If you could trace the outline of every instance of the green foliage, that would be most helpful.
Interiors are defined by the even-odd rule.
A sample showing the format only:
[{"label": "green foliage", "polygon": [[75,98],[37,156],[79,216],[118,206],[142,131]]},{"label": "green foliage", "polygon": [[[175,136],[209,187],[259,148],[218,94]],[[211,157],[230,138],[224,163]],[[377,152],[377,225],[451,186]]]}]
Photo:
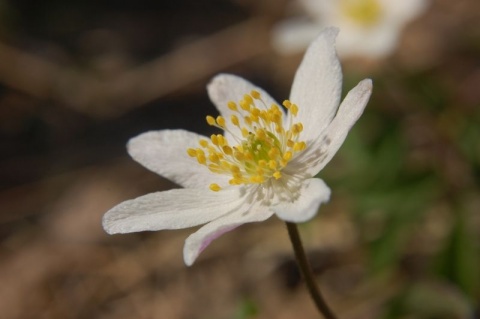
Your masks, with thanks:
[{"label": "green foliage", "polygon": [[252,300],[248,298],[244,298],[241,302],[237,311],[234,316],[235,319],[250,319],[255,318],[258,313],[258,307],[256,303]]},{"label": "green foliage", "polygon": [[460,213],[455,216],[454,226],[444,247],[442,252],[438,255],[436,265],[436,273],[456,284],[468,295],[472,297],[476,296],[480,296],[480,250],[474,234],[475,230],[470,228],[466,220],[465,212],[460,208]]},{"label": "green foliage", "polygon": [[[401,283],[398,293],[390,301],[384,318],[396,318],[414,315],[415,318],[463,318],[470,315],[480,297],[480,234],[478,230],[478,199],[480,192],[480,145],[478,141],[480,134],[480,109],[470,107],[458,107],[456,97],[438,74],[427,72],[410,75],[394,73],[375,81],[377,94],[373,96],[365,114],[350,134],[333,165],[327,168],[322,176],[335,190],[336,195],[348,199],[361,241],[360,245],[367,248],[367,258],[369,272],[371,277],[386,275],[392,278],[406,278]],[[404,262],[411,253],[413,238],[424,231],[425,225],[437,221],[444,226],[443,239],[426,243],[429,253],[423,252],[421,270],[405,269]],[[416,136],[418,128],[430,136]],[[411,118],[416,120],[416,128],[411,127]],[[419,152],[423,156],[421,161],[416,156]],[[402,99],[391,99],[399,94]],[[426,275],[425,269],[434,269]],[[391,100],[394,105],[384,105]],[[408,276],[416,277],[413,282]]]}]

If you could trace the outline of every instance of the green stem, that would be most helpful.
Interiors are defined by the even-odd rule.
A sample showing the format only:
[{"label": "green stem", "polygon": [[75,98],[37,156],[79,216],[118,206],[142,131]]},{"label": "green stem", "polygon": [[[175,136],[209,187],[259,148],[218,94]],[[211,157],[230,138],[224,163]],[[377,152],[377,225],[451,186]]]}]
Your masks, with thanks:
[{"label": "green stem", "polygon": [[294,223],[286,222],[286,224],[289,235],[295,254],[297,262],[303,277],[306,283],[309,292],[317,308],[322,315],[327,319],[336,319],[336,316],[329,307],[325,301],[315,281],[315,278],[311,267],[306,256],[300,236],[298,230],[297,225]]}]

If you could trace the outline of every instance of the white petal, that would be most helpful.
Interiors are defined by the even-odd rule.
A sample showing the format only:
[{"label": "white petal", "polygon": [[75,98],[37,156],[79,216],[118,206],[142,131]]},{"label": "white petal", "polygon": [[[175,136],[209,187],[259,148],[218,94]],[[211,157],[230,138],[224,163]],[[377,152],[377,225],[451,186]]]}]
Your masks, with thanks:
[{"label": "white petal", "polygon": [[189,266],[192,265],[200,253],[214,240],[225,233],[230,231],[243,224],[247,223],[264,221],[273,215],[273,211],[264,206],[257,205],[252,207],[246,206],[235,212],[215,220],[205,225],[186,239],[183,253],[185,264]]},{"label": "white petal", "polygon": [[421,14],[429,7],[430,1],[420,0],[405,0],[401,1],[393,0],[383,0],[383,5],[386,10],[387,19],[393,23],[398,23],[402,24],[407,22],[413,19]]},{"label": "white petal", "polygon": [[126,233],[144,231],[153,231],[167,229],[180,229],[195,226],[206,223],[238,209],[244,201],[238,189],[224,190],[219,192],[215,192],[204,189],[173,189],[168,191],[153,193],[142,196],[135,199],[126,201],[116,206],[107,212],[103,218],[103,226],[106,232],[110,234],[119,233]]},{"label": "white petal", "polygon": [[374,28],[359,28],[354,25],[343,28],[337,42],[337,51],[342,57],[355,56],[362,56],[372,58],[379,58],[390,54],[395,48],[398,41],[399,31],[399,27],[394,24],[389,23],[385,23]]},{"label": "white petal", "polygon": [[337,0],[299,0],[299,2],[304,8],[305,13],[318,22],[322,22],[325,25],[334,25],[338,27],[338,24],[325,24],[326,20],[331,17],[338,15],[338,11],[339,1]]},{"label": "white petal", "polygon": [[[250,94],[251,90],[256,90],[261,93],[262,99],[265,103],[265,105],[258,102],[256,104],[258,108],[270,107],[272,103],[278,104],[267,92],[244,79],[235,75],[225,74],[219,74],[213,78],[211,82],[207,85],[207,90],[210,98],[222,116],[229,122],[232,114],[235,114],[227,107],[229,100],[237,103],[242,99],[245,94]],[[230,128],[233,134],[240,136],[242,136],[238,128],[231,125]],[[230,142],[232,140],[229,133],[225,132],[225,135]]]},{"label": "white petal", "polygon": [[297,171],[312,176],[316,175],[333,157],[343,143],[349,131],[361,115],[370,97],[372,88],[372,81],[369,79],[365,79],[349,92],[342,103],[336,116],[329,126],[324,134],[312,144],[308,145],[306,150],[298,155],[288,166],[288,170],[293,172]]},{"label": "white petal", "polygon": [[303,124],[304,130],[301,137],[308,141],[316,138],[321,131],[331,122],[337,110],[340,99],[342,84],[342,78],[341,67],[335,51],[335,39],[338,33],[338,29],[334,28],[327,28],[315,39],[309,47],[296,73],[292,86],[292,90],[290,96],[290,100],[298,105],[299,111],[295,121]]},{"label": "white petal", "polygon": [[312,178],[304,181],[304,183],[301,188],[299,198],[292,202],[282,202],[272,207],[278,217],[285,221],[294,222],[304,222],[315,216],[321,203],[327,202],[329,200],[331,191],[330,190],[323,180],[316,178]]},{"label": "white petal", "polygon": [[212,173],[204,166],[199,164],[195,158],[191,158],[187,153],[187,148],[199,148],[198,141],[202,138],[209,139],[200,135],[183,130],[163,130],[161,131],[150,131],[133,138],[128,142],[127,149],[132,158],[150,170],[186,188],[207,188],[212,183],[216,183],[220,185],[228,185],[228,177],[221,175]]}]

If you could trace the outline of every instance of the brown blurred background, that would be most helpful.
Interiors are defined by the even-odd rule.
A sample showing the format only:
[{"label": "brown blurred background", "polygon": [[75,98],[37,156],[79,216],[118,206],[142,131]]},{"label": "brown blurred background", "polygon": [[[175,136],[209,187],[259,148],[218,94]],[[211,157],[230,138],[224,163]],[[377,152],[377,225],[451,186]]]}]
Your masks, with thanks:
[{"label": "brown blurred background", "polygon": [[[108,236],[101,228],[102,213],[121,201],[150,192],[177,187],[129,159],[124,147],[129,138],[151,129],[182,128],[205,134],[209,133],[203,116],[216,113],[204,89],[210,78],[218,72],[236,73],[263,87],[279,100],[285,99],[301,55],[279,56],[270,48],[271,27],[284,18],[297,14],[290,1],[210,0],[142,1],[52,1],[14,0],[0,2],[0,300],[0,318],[318,318],[298,274],[283,223],[275,218],[259,225],[246,225],[220,238],[203,253],[193,267],[187,268],[182,259],[183,241],[192,230]],[[395,54],[381,60],[353,59],[343,61],[346,91],[366,76],[374,79],[374,93],[367,109],[340,152],[321,175],[332,188],[333,198],[313,221],[301,226],[302,235],[321,287],[341,318],[479,318],[480,280],[480,3],[476,0],[436,0],[423,15],[407,26]]]}]

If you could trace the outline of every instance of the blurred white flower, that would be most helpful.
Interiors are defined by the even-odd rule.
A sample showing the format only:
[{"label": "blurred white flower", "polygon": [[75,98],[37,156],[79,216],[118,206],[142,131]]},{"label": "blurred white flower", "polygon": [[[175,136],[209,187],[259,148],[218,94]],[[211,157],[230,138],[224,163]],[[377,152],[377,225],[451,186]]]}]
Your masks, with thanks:
[{"label": "blurred white flower", "polygon": [[341,57],[361,56],[375,59],[389,54],[395,49],[402,30],[407,23],[421,14],[426,9],[429,0],[298,0],[312,20],[297,18],[285,21],[274,28],[272,41],[275,49],[282,54],[291,54],[303,51],[311,40],[326,26],[335,26],[340,28],[342,32],[337,40],[337,51]]},{"label": "blurred white flower", "polygon": [[128,152],[137,161],[149,169],[179,184],[185,188],[154,193],[121,203],[106,213],[103,219],[103,227],[109,234],[184,228],[206,224],[186,239],[184,250],[184,262],[190,266],[212,240],[244,223],[263,221],[275,214],[284,221],[297,222],[307,221],[315,215],[320,204],[329,200],[330,190],[322,180],[314,177],[331,159],[342,144],[352,126],[362,113],[371,93],[372,84],[370,79],[363,80],[349,92],[339,107],[342,83],[341,68],[335,52],[334,45],[337,29],[331,28],[321,33],[309,47],[302,62],[297,71],[291,90],[290,101],[283,102],[287,113],[263,90],[239,77],[225,74],[216,76],[208,86],[208,93],[221,115],[216,118],[208,116],[207,123],[224,130],[224,135],[213,135],[209,138],[183,130],[167,130],[147,132],[129,140]]}]

